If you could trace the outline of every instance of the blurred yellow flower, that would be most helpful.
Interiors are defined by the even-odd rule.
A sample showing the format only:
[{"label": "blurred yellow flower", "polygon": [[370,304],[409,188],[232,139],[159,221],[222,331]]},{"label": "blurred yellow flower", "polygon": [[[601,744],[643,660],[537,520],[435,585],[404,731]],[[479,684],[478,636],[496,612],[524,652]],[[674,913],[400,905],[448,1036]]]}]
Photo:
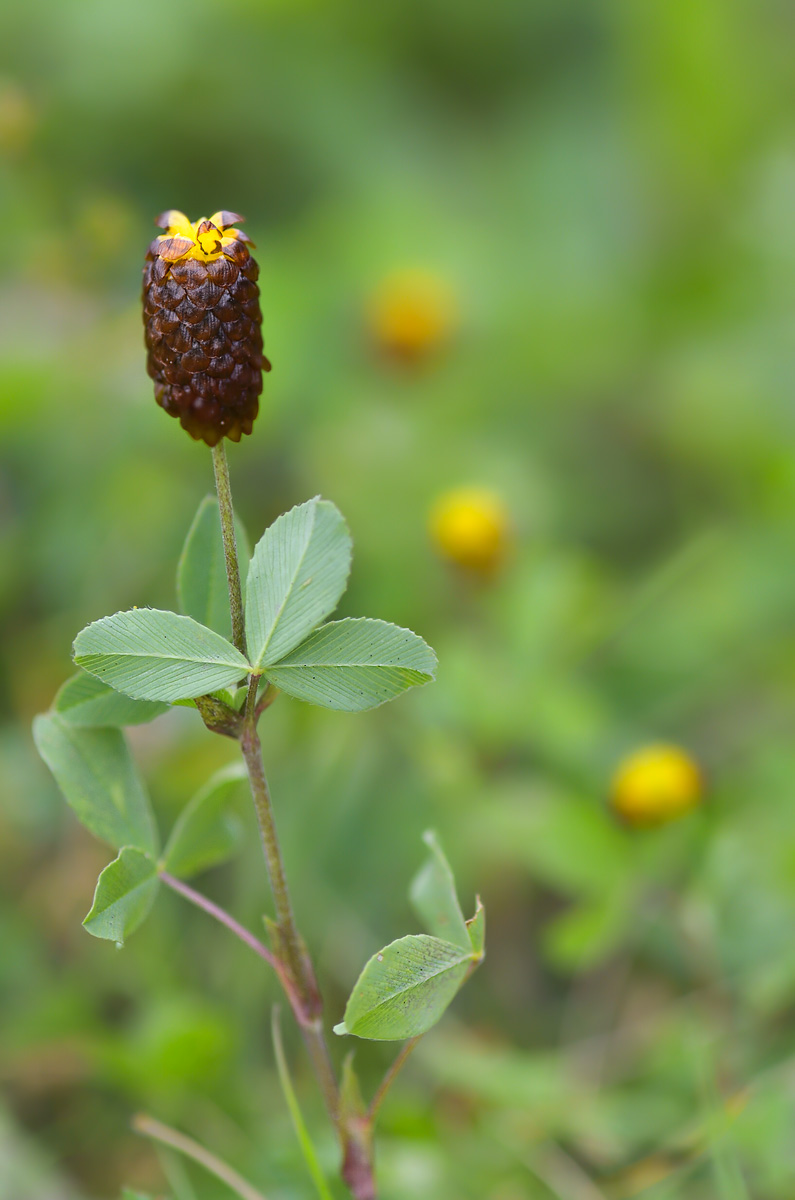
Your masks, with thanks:
[{"label": "blurred yellow flower", "polygon": [[8,79],[0,78],[0,152],[16,153],[26,149],[35,131],[36,117],[32,103],[27,93],[15,82]]},{"label": "blurred yellow flower", "polygon": [[418,361],[434,351],[448,339],[458,322],[458,310],[453,290],[445,279],[430,271],[419,269],[404,269],[386,276],[370,298],[368,312],[370,328],[379,348],[397,358],[411,362]]},{"label": "blurred yellow flower", "polygon": [[429,518],[429,531],[435,547],[441,556],[459,566],[478,573],[488,573],[497,568],[504,559],[508,542],[510,521],[508,511],[501,497],[490,489],[478,487],[463,487],[444,492],[432,506]]},{"label": "blurred yellow flower", "polygon": [[674,745],[652,744],[636,751],[628,756],[619,764],[612,781],[611,802],[614,811],[629,823],[638,826],[658,824],[673,820],[696,807],[703,800],[704,780],[700,768],[684,750]]}]

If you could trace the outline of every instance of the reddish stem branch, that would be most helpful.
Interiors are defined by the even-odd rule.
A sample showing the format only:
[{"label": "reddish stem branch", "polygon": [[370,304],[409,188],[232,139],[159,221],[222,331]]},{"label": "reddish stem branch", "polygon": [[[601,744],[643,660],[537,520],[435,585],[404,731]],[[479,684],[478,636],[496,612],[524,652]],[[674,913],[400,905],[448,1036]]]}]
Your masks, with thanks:
[{"label": "reddish stem branch", "polygon": [[310,1020],[305,1012],[284,964],[265,945],[221,907],[182,881],[162,871],[158,874],[162,882],[168,886],[231,930],[238,938],[274,969],[283,987],[299,1025],[305,1026]]}]

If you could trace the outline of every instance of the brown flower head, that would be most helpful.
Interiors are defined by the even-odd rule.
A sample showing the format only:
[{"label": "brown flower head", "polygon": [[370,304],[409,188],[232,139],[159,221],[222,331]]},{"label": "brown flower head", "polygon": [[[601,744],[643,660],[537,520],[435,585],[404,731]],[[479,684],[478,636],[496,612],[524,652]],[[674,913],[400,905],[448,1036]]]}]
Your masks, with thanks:
[{"label": "brown flower head", "polygon": [[263,351],[257,265],[249,250],[250,238],[233,226],[244,218],[224,210],[192,223],[183,213],[172,209],[156,218],[156,224],[166,231],[149,245],[143,275],[143,298],[147,370],[154,381],[156,401],[194,438],[214,447],[223,436],[238,442],[243,434],[250,434],[258,411],[263,371],[272,369]]}]

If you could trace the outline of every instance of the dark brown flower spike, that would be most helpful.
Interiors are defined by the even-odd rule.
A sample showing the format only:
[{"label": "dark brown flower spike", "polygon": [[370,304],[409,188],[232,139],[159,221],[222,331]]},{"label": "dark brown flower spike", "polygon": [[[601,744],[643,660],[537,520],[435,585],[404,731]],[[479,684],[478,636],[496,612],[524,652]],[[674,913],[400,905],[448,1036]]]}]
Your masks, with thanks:
[{"label": "dark brown flower spike", "polygon": [[155,399],[192,437],[214,447],[223,436],[238,442],[243,434],[250,434],[258,411],[263,371],[272,369],[263,352],[257,266],[249,251],[250,239],[232,226],[243,217],[224,210],[193,223],[179,210],[169,210],[156,218],[156,224],[167,231],[151,243],[145,261],[143,295],[147,369],[155,384]]}]

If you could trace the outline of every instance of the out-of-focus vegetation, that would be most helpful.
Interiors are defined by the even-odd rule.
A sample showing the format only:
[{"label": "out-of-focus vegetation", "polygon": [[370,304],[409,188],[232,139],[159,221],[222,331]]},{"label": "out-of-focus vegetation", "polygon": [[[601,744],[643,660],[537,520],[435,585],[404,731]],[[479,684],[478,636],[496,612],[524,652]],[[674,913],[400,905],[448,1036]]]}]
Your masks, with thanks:
[{"label": "out-of-focus vegetation", "polygon": [[[32,749],[30,723],[68,673],[71,637],[91,619],[133,604],[173,606],[173,563],[211,473],[209,455],[156,407],[143,364],[138,273],[156,212],[176,205],[194,217],[224,206],[246,213],[261,265],[266,349],[274,364],[253,438],[229,451],[238,506],[253,538],[283,509],[319,492],[338,503],[355,535],[356,565],[342,616],[371,611],[422,632],[440,653],[439,682],[391,707],[351,718],[280,699],[263,720],[264,743],[300,924],[318,953],[333,1020],[368,953],[414,926],[404,895],[430,825],[441,833],[469,910],[476,881],[489,911],[489,958],[445,1020],[420,1046],[384,1108],[378,1160],[386,1200],[613,1200],[638,1195],[703,1200],[791,1200],[795,1175],[795,748],[795,545],[794,10],[782,0],[490,0],[352,0],[28,0],[0,12],[0,620],[0,1071],[1,1200],[116,1200],[122,1183],[183,1200],[221,1200],[221,1184],[156,1152],[129,1131],[130,1114],[141,1108],[206,1142],[277,1199],[311,1196],[282,1102],[267,1027],[277,984],[240,945],[171,895],[121,953],[80,929],[105,852],[79,828]],[[706,774],[706,800],[695,812],[652,830],[621,825],[608,806],[612,772],[626,753],[658,741],[684,746]],[[131,732],[164,825],[233,748],[183,711]],[[428,524],[439,495],[454,487],[490,488],[510,513],[510,540],[497,570],[459,569],[436,549]],[[244,857],[199,882],[256,929],[267,894],[254,827]],[[309,1123],[324,1128],[298,1044],[289,1046]],[[356,1062],[371,1085],[389,1060],[389,1047],[361,1044]]]}]

